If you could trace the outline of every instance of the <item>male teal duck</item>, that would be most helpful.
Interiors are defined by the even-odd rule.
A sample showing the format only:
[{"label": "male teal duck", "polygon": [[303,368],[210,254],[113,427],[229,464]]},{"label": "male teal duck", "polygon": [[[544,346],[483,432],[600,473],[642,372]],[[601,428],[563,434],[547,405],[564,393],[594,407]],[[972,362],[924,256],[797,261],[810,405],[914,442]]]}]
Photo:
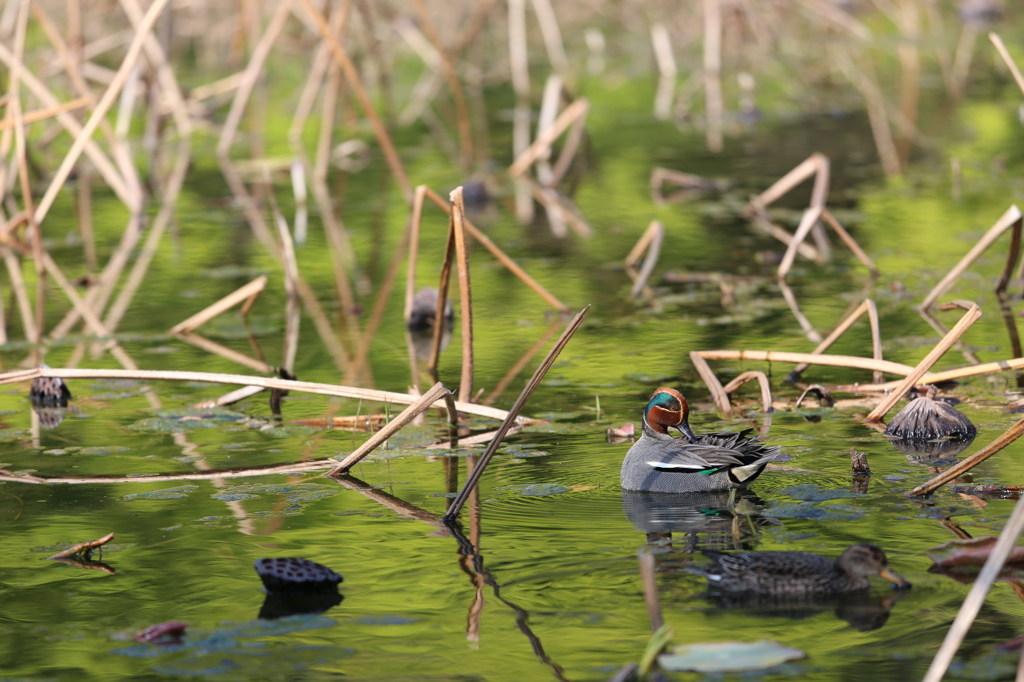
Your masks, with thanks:
[{"label": "male teal duck", "polygon": [[[733,489],[749,484],[762,472],[769,462],[781,454],[778,447],[765,445],[755,436],[749,436],[750,429],[737,433],[712,433],[695,436],[688,424],[688,404],[680,392],[674,389],[662,387],[657,389],[644,410],[641,437],[629,450],[622,464],[620,479],[623,490],[678,493]],[[668,428],[677,428],[684,438],[675,438],[668,434]]]},{"label": "male teal duck", "polygon": [[688,567],[690,571],[707,577],[713,591],[734,594],[756,594],[764,596],[799,597],[827,596],[866,589],[870,586],[869,576],[879,576],[903,588],[909,588],[911,584],[889,568],[885,554],[879,547],[861,542],[848,547],[837,560],[811,553],[790,551],[746,552],[704,552],[713,562],[706,567]]}]

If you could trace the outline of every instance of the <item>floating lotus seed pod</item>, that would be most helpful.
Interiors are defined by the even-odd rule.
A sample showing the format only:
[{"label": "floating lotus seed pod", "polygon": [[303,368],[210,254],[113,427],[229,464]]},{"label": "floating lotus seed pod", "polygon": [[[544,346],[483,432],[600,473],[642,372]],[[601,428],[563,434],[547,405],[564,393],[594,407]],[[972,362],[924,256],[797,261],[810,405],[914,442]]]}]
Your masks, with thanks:
[{"label": "floating lotus seed pod", "polygon": [[342,576],[330,569],[315,562],[299,558],[264,558],[255,562],[255,568],[268,592],[309,592],[335,589],[337,584],[343,580]]},{"label": "floating lotus seed pod", "polygon": [[43,377],[38,377],[32,380],[30,388],[30,399],[35,406],[48,408],[61,407],[67,407],[69,401],[72,397],[70,391],[61,378]]},{"label": "floating lotus seed pod", "polygon": [[934,391],[929,391],[929,395],[912,400],[892,419],[885,432],[886,436],[903,439],[930,440],[938,438],[973,439],[976,433],[976,428],[966,416],[949,403],[933,399]]}]

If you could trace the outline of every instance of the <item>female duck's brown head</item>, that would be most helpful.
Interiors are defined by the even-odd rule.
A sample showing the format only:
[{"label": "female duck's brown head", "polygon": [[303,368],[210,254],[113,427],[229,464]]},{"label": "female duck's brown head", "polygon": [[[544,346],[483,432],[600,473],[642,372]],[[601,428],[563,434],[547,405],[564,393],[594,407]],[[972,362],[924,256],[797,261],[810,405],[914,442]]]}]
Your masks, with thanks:
[{"label": "female duck's brown head", "polygon": [[656,389],[645,409],[643,418],[649,427],[657,433],[668,435],[667,428],[677,428],[691,442],[696,442],[697,438],[689,427],[688,420],[689,407],[686,400],[680,392],[671,388],[664,387]]},{"label": "female duck's brown head", "polygon": [[894,572],[889,568],[885,554],[879,547],[865,543],[858,543],[848,547],[836,561],[836,566],[851,577],[864,578],[877,575],[893,583],[898,587],[903,588],[910,587],[910,583]]}]

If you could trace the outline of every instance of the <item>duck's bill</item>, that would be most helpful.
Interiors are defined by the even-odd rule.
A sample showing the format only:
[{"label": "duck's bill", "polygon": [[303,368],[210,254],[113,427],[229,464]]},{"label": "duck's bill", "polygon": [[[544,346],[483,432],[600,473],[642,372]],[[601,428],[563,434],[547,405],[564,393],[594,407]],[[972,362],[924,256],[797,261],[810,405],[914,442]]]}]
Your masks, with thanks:
[{"label": "duck's bill", "polygon": [[678,425],[669,426],[669,428],[673,428],[677,430],[692,443],[696,443],[698,439],[689,426],[686,422],[684,422]]},{"label": "duck's bill", "polygon": [[911,587],[910,583],[887,567],[881,571],[879,575],[883,578],[895,584],[898,589],[906,589]]}]

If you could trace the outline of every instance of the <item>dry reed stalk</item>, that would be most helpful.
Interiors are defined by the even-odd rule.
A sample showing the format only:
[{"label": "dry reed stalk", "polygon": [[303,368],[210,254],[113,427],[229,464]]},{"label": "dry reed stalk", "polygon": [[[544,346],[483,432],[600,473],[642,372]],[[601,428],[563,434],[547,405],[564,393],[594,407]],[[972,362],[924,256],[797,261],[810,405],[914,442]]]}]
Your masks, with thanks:
[{"label": "dry reed stalk", "polygon": [[[192,133],[192,121],[179,84],[159,42],[154,36],[148,35],[144,44],[147,58],[155,70],[160,93],[167,101],[179,133],[186,136]],[[121,4],[136,30],[141,23],[143,16],[138,0],[121,0]]]},{"label": "dry reed stalk", "polygon": [[794,294],[790,288],[783,279],[778,279],[777,284],[784,299],[797,320],[801,328],[810,340],[815,343],[821,343],[822,337],[813,327],[800,309]]},{"label": "dry reed stalk", "polygon": [[757,371],[747,371],[736,377],[722,388],[723,392],[728,395],[744,384],[753,380],[757,380],[760,388],[763,408],[764,413],[769,413],[773,411],[772,397],[769,383],[767,377],[763,372]]},{"label": "dry reed stalk", "polygon": [[[557,116],[559,103],[561,99],[563,90],[563,81],[558,75],[552,74],[547,79],[542,96],[537,126],[537,133],[538,137],[542,136],[545,130],[551,127]],[[553,175],[550,164],[550,148],[542,152],[536,163],[536,176],[540,184],[546,187],[552,186],[551,180]]]},{"label": "dry reed stalk", "polygon": [[895,362],[853,356],[758,350],[705,350],[703,351],[691,351],[691,359],[695,355],[707,360],[759,361],[765,362],[804,363],[812,365],[821,365],[873,371],[877,370],[902,376],[908,376],[915,368]]},{"label": "dry reed stalk", "polygon": [[[84,299],[86,306],[96,311],[102,311],[119,280],[120,276],[141,236],[142,230],[142,213],[135,213],[130,216],[128,224],[117,247],[111,255],[107,263],[97,278],[95,285],[88,290]],[[73,309],[50,331],[49,339],[63,338],[80,319],[79,310]]]},{"label": "dry reed stalk", "polygon": [[964,638],[984,603],[987,594],[998,577],[1024,526],[1024,495],[1018,501],[1010,517],[960,609],[943,642],[935,656],[922,682],[940,682]]},{"label": "dry reed stalk", "polygon": [[375,428],[379,428],[387,423],[388,419],[387,415],[381,414],[372,415],[337,416],[321,418],[293,420],[288,423],[319,428],[362,431],[370,431]]},{"label": "dry reed stalk", "polygon": [[[818,152],[815,152],[751,201],[747,210],[749,214],[757,214],[813,175],[814,179],[809,210],[814,210],[820,217],[820,212],[825,210],[825,204],[828,194],[830,175],[830,163],[828,157]],[[816,234],[816,250],[820,252],[818,262],[826,262],[830,257],[828,242],[820,242]],[[791,242],[787,254],[794,248]],[[794,241],[798,243],[802,240],[794,237]]]},{"label": "dry reed stalk", "polygon": [[866,418],[867,422],[880,421],[896,402],[904,398],[907,392],[959,339],[974,322],[981,317],[982,312],[977,304],[967,301],[955,301],[940,306],[940,310],[947,310],[958,307],[967,311],[953,328],[925,357],[893,392],[886,397]]},{"label": "dry reed stalk", "polygon": [[[64,42],[58,30],[44,10],[40,3],[32,3],[32,11],[37,22],[58,54],[73,88],[80,97],[89,98],[91,110],[94,99],[93,93],[87,84],[80,68],[80,55],[74,55]],[[139,177],[130,154],[122,140],[115,133],[105,117],[100,123],[99,127],[110,147],[113,157],[119,168],[119,176],[124,182],[128,195],[136,195],[142,191]],[[127,43],[132,38],[132,30],[123,31],[124,39],[117,44]],[[68,129],[74,137],[78,132]],[[112,78],[107,81],[108,86],[113,80]],[[126,201],[126,205],[132,206]]]},{"label": "dry reed stalk", "polygon": [[665,199],[663,193],[663,187],[666,182],[671,183],[686,189],[710,189],[714,187],[714,182],[702,176],[661,167],[656,167],[652,170],[650,185],[652,196],[657,197],[656,203],[663,203]]},{"label": "dry reed stalk", "polygon": [[262,360],[251,357],[192,332],[185,331],[173,334],[177,339],[213,354],[217,355],[258,372],[266,374],[274,374],[274,367]]},{"label": "dry reed stalk", "polygon": [[659,78],[654,107],[654,115],[657,120],[667,121],[670,117],[673,97],[678,71],[672,49],[668,31],[663,23],[659,22],[652,25],[650,30],[653,50],[659,73]]},{"label": "dry reed stalk", "polygon": [[708,149],[713,152],[720,152],[723,148],[723,102],[721,84],[721,61],[722,21],[720,0],[703,0],[704,28],[703,53],[703,75],[705,95],[706,127],[706,136]]},{"label": "dry reed stalk", "polygon": [[947,83],[951,98],[956,99],[962,95],[967,79],[978,35],[977,29],[968,22],[962,25]]},{"label": "dry reed stalk", "polygon": [[428,409],[436,402],[443,399],[443,393],[451,393],[441,382],[437,383],[421,397],[410,405],[379,431],[349,455],[339,464],[330,470],[325,476],[334,476],[345,473],[351,468],[411,421],[418,415]]},{"label": "dry reed stalk", "polygon": [[560,29],[550,0],[533,0],[532,4],[538,20],[549,61],[554,71],[565,79],[569,73],[569,66],[564,48]]},{"label": "dry reed stalk", "polygon": [[303,6],[317,27],[322,37],[328,44],[336,61],[344,73],[349,86],[355,93],[373,129],[389,167],[406,201],[411,202],[413,194],[408,178],[386,128],[378,115],[353,63],[335,35],[331,31],[321,12],[316,9],[310,0],[300,0]]},{"label": "dry reed stalk", "polygon": [[[867,313],[869,321],[872,341],[873,359],[882,360],[882,351],[877,307],[873,299],[865,299],[855,310],[842,321],[811,353],[816,355],[824,352],[854,324],[863,314]],[[797,378],[808,367],[808,363],[801,363],[791,371],[789,378]],[[877,385],[883,381],[881,371],[875,369],[874,376],[874,381]]]},{"label": "dry reed stalk", "polygon": [[22,274],[20,260],[7,248],[3,248],[3,256],[10,281],[11,288],[16,300],[26,338],[31,339],[37,339],[37,328],[35,322],[35,317]]},{"label": "dry reed stalk", "polygon": [[581,237],[590,237],[593,233],[593,229],[579,214],[579,210],[570,198],[554,189],[545,187],[526,177],[525,182],[536,201],[544,206],[549,215],[556,214],[560,222],[568,226]]},{"label": "dry reed stalk", "polygon": [[[45,270],[42,262],[43,248],[40,227],[34,216],[32,188],[28,173],[29,173],[25,130],[21,107],[20,82],[16,76],[10,79],[11,102],[9,106],[13,115],[15,139],[15,156],[23,204],[27,215],[26,234],[30,242],[37,278],[34,335],[27,338],[34,344],[40,344],[44,319],[45,291]],[[19,59],[23,59],[28,16],[29,3],[21,2],[19,9],[15,40],[15,53]],[[33,348],[32,355],[34,361],[38,351]]]},{"label": "dry reed stalk", "polygon": [[447,531],[437,514],[424,510],[382,490],[373,487],[369,484],[348,474],[331,477],[346,488],[354,491],[394,512],[403,517],[425,522],[444,531],[447,536]]},{"label": "dry reed stalk", "polygon": [[526,365],[547,341],[560,324],[560,320],[556,319],[544,333],[519,359],[497,383],[491,393],[484,399],[482,404],[491,405],[504,391],[511,382],[522,370]]},{"label": "dry reed stalk", "polygon": [[[769,220],[763,207],[756,207],[757,197],[751,197],[754,213],[748,217],[754,226],[788,246],[793,242],[793,237],[790,233],[774,224]],[[809,259],[819,263],[824,262],[815,247],[805,242],[799,242],[796,247],[799,253]]]},{"label": "dry reed stalk", "polygon": [[357,262],[348,232],[340,218],[336,214],[331,198],[331,193],[324,179],[314,177],[311,184],[315,200],[318,206],[327,241],[333,256],[332,261],[336,287],[348,330],[354,341],[358,341],[360,337],[360,328],[355,295],[349,280],[350,274],[355,277]]},{"label": "dry reed stalk", "polygon": [[[313,461],[239,469],[212,471],[200,471],[170,474],[145,475],[145,482],[159,482],[189,480],[204,480],[227,479],[286,474],[292,475],[326,469],[335,465],[337,460],[327,458]],[[122,476],[118,475],[83,476],[71,477],[19,476],[5,469],[0,469],[0,481],[49,485],[58,484],[79,484],[94,485],[100,483],[118,483],[137,484],[140,480],[139,476],[131,474]]]},{"label": "dry reed stalk", "polygon": [[[460,291],[460,313],[462,337],[462,371],[459,391],[466,401],[472,401],[474,364],[472,310],[472,296],[468,250],[465,225],[465,211],[462,186],[453,190],[450,195],[451,209],[450,215],[451,227],[454,237],[458,279]],[[444,312],[442,307],[437,313],[438,317]]]},{"label": "dry reed stalk", "polygon": [[482,473],[504,439],[509,429],[515,421],[524,406],[562,350],[582,323],[590,306],[588,305],[577,314],[557,341],[522,391],[487,448],[469,475],[462,489],[454,499],[443,517],[446,523],[455,521],[468,498],[475,489]]},{"label": "dry reed stalk", "polygon": [[[957,381],[964,378],[1020,369],[1024,369],[1024,358],[1014,358],[1012,359],[973,365],[966,367],[927,374],[920,379],[921,384],[936,384],[949,381]],[[902,380],[879,384],[843,386],[833,387],[831,390],[869,393],[890,392],[901,384]]]},{"label": "dry reed stalk", "polygon": [[580,118],[585,118],[589,109],[589,101],[584,98],[579,98],[563,110],[556,120],[548,129],[544,130],[530,146],[517,156],[516,160],[509,168],[509,175],[514,178],[521,175],[538,159],[545,153],[550,153],[551,146],[566,129],[576,120]]},{"label": "dry reed stalk", "polygon": [[[634,283],[628,297],[631,301],[643,291],[646,297],[654,297],[654,292],[646,284],[658,260],[665,233],[664,227],[660,221],[653,220],[625,259],[624,264],[626,271]],[[635,265],[643,256],[643,264],[641,270],[637,272]]]},{"label": "dry reed stalk", "polygon": [[168,333],[173,334],[187,333],[196,329],[227,310],[247,300],[258,296],[264,289],[268,280],[266,275],[261,276],[224,297],[171,328]]},{"label": "dry reed stalk", "polygon": [[[540,296],[550,305],[561,313],[569,313],[569,308],[545,289],[528,275],[517,263],[506,254],[483,233],[478,230],[469,220],[464,219],[464,225],[469,235],[486,249],[504,266],[527,286]],[[440,196],[426,187],[425,193],[435,204],[447,212],[451,210],[447,203],[442,200]]]},{"label": "dry reed stalk", "polygon": [[[294,361],[298,350],[300,323],[299,297],[297,293],[299,272],[293,241],[288,225],[280,211],[267,175],[267,192],[278,231],[278,236],[281,242],[281,257],[283,261],[285,274],[284,283],[286,294],[285,318],[286,324],[281,367],[290,374],[294,374]],[[250,306],[256,294],[249,297],[246,305]]]},{"label": "dry reed stalk", "polygon": [[984,461],[1018,439],[1024,432],[1024,419],[1021,419],[988,445],[926,482],[905,493],[906,496],[921,496],[930,494],[943,485],[965,474]]},{"label": "dry reed stalk", "polygon": [[331,158],[331,144],[333,139],[337,116],[338,104],[342,89],[342,76],[336,64],[332,61],[328,70],[321,99],[320,122],[315,150],[315,157],[312,176],[317,180],[326,183],[328,176]]},{"label": "dry reed stalk", "polygon": [[[270,377],[261,377],[233,374],[198,372],[139,370],[85,369],[67,369],[46,367],[32,370],[11,372],[0,374],[0,385],[30,380],[37,377],[50,377],[66,379],[127,379],[200,382],[247,386],[260,386],[267,389],[277,389],[363,400],[408,405],[416,401],[418,397],[405,394],[378,390],[301,381],[293,381]],[[505,419],[510,412],[468,402],[455,401],[458,412],[499,420]],[[531,419],[521,416],[518,423],[530,423]],[[433,407],[444,409],[444,401],[439,401]]]},{"label": "dry reed stalk", "polygon": [[[37,224],[42,222],[67,178],[99,124],[106,114],[135,65],[142,50],[145,39],[169,0],[154,0],[136,30],[135,35],[114,80],[104,93],[81,132],[76,139],[53,177],[36,210],[35,217]],[[133,192],[129,205],[134,212],[141,208],[142,198],[141,193]]]},{"label": "dry reed stalk", "polygon": [[863,264],[871,271],[872,275],[877,276],[880,274],[877,268],[872,260],[853,238],[834,217],[827,209],[823,209],[821,217],[832,228],[846,245]]},{"label": "dry reed stalk", "polygon": [[920,40],[920,25],[917,3],[901,2],[896,7],[896,23],[900,36],[897,51],[900,64],[899,105],[899,113],[902,119],[909,124],[910,130],[902,129],[896,143],[901,166],[905,167],[908,163],[911,146],[916,129],[919,95],[919,84],[921,69],[919,51],[917,47]]},{"label": "dry reed stalk", "polygon": [[260,39],[256,44],[235,94],[230,110],[223,126],[216,150],[217,154],[223,156],[228,154],[252,92],[263,71],[264,64],[271,50],[281,34],[294,6],[295,0],[285,0],[277,5],[277,10]]},{"label": "dry reed stalk", "polygon": [[861,22],[842,9],[830,2],[823,0],[802,0],[801,4],[852,35],[862,41],[868,41],[871,37],[871,31]]},{"label": "dry reed stalk", "polygon": [[412,206],[412,211],[407,230],[408,240],[408,258],[403,315],[403,320],[409,320],[412,314],[413,300],[415,295],[416,275],[423,207],[428,189],[426,185],[420,185],[415,188]]},{"label": "dry reed stalk", "polygon": [[[778,269],[777,276],[780,280],[784,279],[791,268],[797,253],[797,247],[818,224],[824,210],[824,205],[812,204],[812,206],[804,211],[799,225],[794,233],[792,241],[788,246]],[[827,260],[831,257],[829,251],[821,248],[821,244],[817,244],[816,248],[822,259]]]},{"label": "dry reed stalk", "polygon": [[[257,209],[254,201],[248,192],[235,165],[226,157],[219,157],[218,160],[223,174],[233,195],[241,208],[255,235],[270,255],[280,263],[280,255],[277,251],[276,241],[265,223],[262,213]],[[312,288],[300,277],[298,283],[298,290],[304,306],[339,371],[347,375],[351,372],[351,359],[339,340],[332,325]]]},{"label": "dry reed stalk", "polygon": [[[945,325],[934,315],[932,310],[928,309],[924,310],[918,309],[919,313],[926,322],[939,334],[944,337],[949,332],[949,328]],[[962,343],[958,342],[955,346],[959,352],[963,355],[966,361],[971,364],[980,364],[981,360],[976,353],[972,351]]]},{"label": "dry reed stalk", "polygon": [[449,225],[446,241],[445,254],[439,279],[438,292],[433,329],[433,335],[430,354],[427,368],[433,379],[437,382],[437,369],[444,329],[446,324],[445,316],[452,265],[455,258],[455,238],[454,229]]},{"label": "dry reed stalk", "polygon": [[1005,46],[1000,36],[993,32],[988,33],[989,39],[996,48],[1004,62],[1010,71],[1019,88],[1024,92],[1024,78],[1012,57]]},{"label": "dry reed stalk", "polygon": [[254,386],[247,386],[242,388],[237,389],[212,400],[202,401],[193,405],[192,408],[198,410],[203,410],[231,405],[246,399],[264,391],[264,387]]},{"label": "dry reed stalk", "polygon": [[439,55],[440,61],[439,65],[450,90],[455,105],[456,117],[456,122],[459,138],[460,161],[464,169],[468,168],[473,159],[473,149],[472,132],[469,113],[465,95],[456,72],[453,59],[446,49],[434,26],[423,0],[413,0],[416,12],[425,34]]},{"label": "dry reed stalk", "polygon": [[45,559],[49,560],[57,559],[72,556],[86,550],[92,550],[110,542],[115,536],[113,532],[96,540],[80,543],[59,552]]},{"label": "dry reed stalk", "polygon": [[557,187],[561,182],[571,166],[583,138],[586,122],[585,118],[581,117],[575,120],[570,127],[557,160],[551,171],[550,187]]},{"label": "dry reed stalk", "polygon": [[[446,439],[427,446],[427,449],[452,449],[456,447],[470,447],[490,442],[498,432],[497,430],[478,434],[473,436],[460,438],[453,444],[452,439]],[[522,428],[519,424],[514,424],[505,435],[513,435],[519,432]],[[451,492],[457,492],[457,490],[452,490]]]},{"label": "dry reed stalk", "polygon": [[900,159],[890,126],[886,104],[872,69],[868,68],[871,73],[866,73],[855,65],[852,58],[844,48],[838,46],[832,53],[839,55],[839,68],[864,98],[870,125],[883,170],[887,176],[896,176],[902,172]]},{"label": "dry reed stalk", "polygon": [[161,239],[173,217],[176,204],[182,188],[190,163],[191,133],[183,136],[179,143],[175,164],[165,190],[161,198],[161,206],[150,228],[145,242],[140,250],[127,280],[103,320],[105,326],[112,331],[116,330],[141,284],[156,253]]},{"label": "dry reed stalk", "polygon": [[[299,153],[302,148],[302,134],[321,86],[328,71],[328,67],[332,65],[330,50],[325,41],[321,41],[317,46],[309,74],[306,80],[290,126],[288,136],[293,152]],[[344,2],[331,12],[329,20],[329,28],[333,34],[340,35],[344,33],[349,14],[350,2]],[[320,125],[327,125],[323,120]]]},{"label": "dry reed stalk", "polygon": [[[57,116],[62,113],[78,109],[88,105],[92,100],[92,98],[79,98],[53,107],[49,107],[42,109],[38,109],[22,114],[22,119],[23,123],[27,124],[43,120]],[[14,122],[10,120],[0,121],[0,131],[15,127]]]},{"label": "dry reed stalk", "polygon": [[43,252],[43,263],[47,272],[64,292],[93,334],[100,338],[109,338],[102,345],[103,350],[109,350],[114,358],[127,370],[137,370],[137,366],[131,358],[121,347],[102,323],[93,309],[78,295],[73,286],[47,252]]},{"label": "dry reed stalk", "polygon": [[985,251],[1008,229],[1012,229],[1011,240],[1011,247],[1004,270],[996,287],[997,292],[1004,291],[1020,254],[1020,243],[1023,214],[1015,204],[1010,207],[947,275],[935,286],[918,308],[924,310],[931,308],[937,299],[950,289],[971,264]]},{"label": "dry reed stalk", "polygon": [[92,273],[98,269],[93,221],[92,196],[92,174],[89,167],[83,166],[79,172],[75,205],[76,221],[82,241],[84,258],[87,272]]},{"label": "dry reed stalk", "polygon": [[[366,366],[370,348],[386,311],[387,306],[400,266],[402,258],[409,247],[410,233],[408,227],[403,233],[401,240],[394,253],[383,281],[378,288],[377,296],[365,329],[357,339],[357,346],[353,363],[356,368]],[[408,319],[408,315],[404,319]]]},{"label": "dry reed stalk", "polygon": [[[528,53],[526,37],[525,0],[509,0],[508,9],[509,64],[513,89],[519,102],[528,101],[530,97],[530,82],[528,70]],[[520,154],[522,150],[514,150],[516,157]]]},{"label": "dry reed stalk", "polygon": [[223,95],[238,88],[244,79],[244,70],[240,72],[194,88],[190,90],[187,101],[189,103],[196,103]]},{"label": "dry reed stalk", "polygon": [[639,566],[645,603],[651,623],[652,632],[661,628],[664,623],[661,610],[656,580],[656,572],[654,555],[649,550],[641,549],[638,553]]}]

